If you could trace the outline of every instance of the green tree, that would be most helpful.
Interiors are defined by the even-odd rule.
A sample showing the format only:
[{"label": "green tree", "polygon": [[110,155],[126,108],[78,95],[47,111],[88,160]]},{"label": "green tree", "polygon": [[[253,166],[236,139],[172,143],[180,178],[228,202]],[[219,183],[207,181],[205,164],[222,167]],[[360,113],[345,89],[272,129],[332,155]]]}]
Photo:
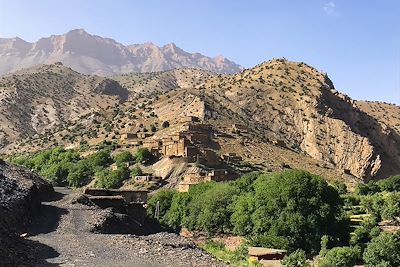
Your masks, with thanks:
[{"label": "green tree", "polygon": [[396,220],[397,217],[400,217],[400,192],[391,192],[386,195],[384,202],[385,202],[382,212],[382,217],[383,219],[392,220]]},{"label": "green tree", "polygon": [[134,159],[133,155],[128,151],[123,151],[114,156],[114,160],[117,165],[120,164],[133,161]]},{"label": "green tree", "polygon": [[323,235],[328,235],[337,238],[343,242],[347,241],[349,231],[348,220],[343,217],[342,202],[338,192],[332,187],[322,178],[303,171],[295,170],[289,170],[284,172],[270,175],[262,175],[255,181],[253,186],[255,190],[255,211],[251,216],[254,226],[253,230],[254,242],[259,245],[285,248],[291,251],[300,248],[307,252],[317,252],[320,248],[320,240]]},{"label": "green tree", "polygon": [[150,151],[146,148],[139,148],[135,154],[135,158],[137,163],[146,163],[150,161],[152,159],[152,155]]},{"label": "green tree", "polygon": [[85,185],[91,181],[93,175],[93,171],[90,166],[87,162],[86,160],[81,160],[75,164],[71,167],[67,177],[68,184],[73,187],[79,187]]},{"label": "green tree", "polygon": [[161,224],[168,225],[167,223],[166,214],[170,208],[174,195],[178,193],[176,190],[168,189],[161,189],[155,194],[149,198],[147,205],[148,205],[147,212],[148,216],[151,218],[155,218],[155,214],[157,203],[159,203],[159,221]]},{"label": "green tree", "polygon": [[230,217],[231,213],[229,207],[231,205],[235,192],[233,188],[228,184],[224,183],[218,183],[209,189],[206,194],[203,194],[201,199],[197,198],[195,202],[190,202],[189,210],[193,209],[191,214],[197,213],[196,230],[202,230],[207,232],[211,234],[220,233],[225,233],[230,231],[231,227],[230,221]]},{"label": "green tree", "polygon": [[371,267],[373,266],[377,266],[396,267],[400,266],[400,233],[395,234],[391,234],[383,231],[380,235],[372,239],[371,243],[368,243],[367,247],[364,252],[363,258],[367,266]]},{"label": "green tree", "polygon": [[190,202],[190,196],[186,193],[178,193],[173,196],[172,200],[171,205],[165,216],[165,224],[176,231],[177,231],[183,226],[182,223],[187,215],[188,214],[188,210],[187,208]]},{"label": "green tree", "polygon": [[357,248],[351,247],[335,247],[331,249],[327,251],[327,252],[323,258],[319,259],[318,263],[318,267],[353,267],[360,256],[360,252]]},{"label": "green tree", "polygon": [[113,163],[113,161],[111,157],[110,152],[108,149],[103,149],[90,156],[89,157],[88,159],[93,169],[97,169],[98,170],[107,167]]},{"label": "green tree", "polygon": [[338,193],[342,195],[342,194],[346,194],[347,192],[347,188],[346,184],[340,181],[334,181],[332,184],[332,185],[338,192]]},{"label": "green tree", "polygon": [[350,242],[351,245],[360,247],[361,251],[362,252],[363,252],[367,245],[367,243],[371,241],[371,239],[379,235],[380,233],[380,228],[376,226],[376,221],[374,220],[366,220],[368,221],[363,222],[360,226],[355,229],[351,237]]},{"label": "green tree", "polygon": [[254,226],[252,222],[251,217],[254,211],[255,205],[255,200],[252,191],[248,193],[243,193],[237,197],[232,205],[232,209],[231,222],[233,226],[233,232],[238,235],[243,235],[243,236],[251,234]]},{"label": "green tree", "polygon": [[122,181],[128,178],[130,173],[129,174],[129,169],[126,166],[120,167],[117,170],[103,169],[97,172],[96,175],[97,178],[95,183],[96,187],[108,189],[121,187],[120,186],[122,185]]}]

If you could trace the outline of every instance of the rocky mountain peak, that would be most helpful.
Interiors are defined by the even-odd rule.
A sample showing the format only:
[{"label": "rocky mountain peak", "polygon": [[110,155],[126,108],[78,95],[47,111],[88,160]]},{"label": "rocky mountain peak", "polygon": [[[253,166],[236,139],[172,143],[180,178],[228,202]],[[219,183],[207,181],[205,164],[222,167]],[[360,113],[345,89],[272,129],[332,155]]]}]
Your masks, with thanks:
[{"label": "rocky mountain peak", "polygon": [[202,55],[198,53],[190,54],[172,43],[159,47],[150,42],[143,44],[138,44],[126,46],[110,38],[105,38],[95,35],[90,34],[83,29],[74,29],[62,35],[54,35],[42,38],[34,43],[29,43],[22,40],[13,38],[9,39],[0,39],[0,75],[5,73],[35,66],[41,64],[47,64],[59,61],[79,72],[86,74],[96,74],[104,76],[133,72],[138,72],[161,71],[179,68],[195,68],[207,70],[220,73],[231,73],[240,71],[241,67],[237,64],[231,61],[218,59]]}]

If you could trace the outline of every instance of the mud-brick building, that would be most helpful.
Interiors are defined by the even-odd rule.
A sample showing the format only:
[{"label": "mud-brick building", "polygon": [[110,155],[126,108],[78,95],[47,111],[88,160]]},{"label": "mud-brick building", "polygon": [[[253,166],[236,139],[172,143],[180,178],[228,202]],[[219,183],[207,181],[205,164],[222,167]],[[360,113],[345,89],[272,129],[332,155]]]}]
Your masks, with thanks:
[{"label": "mud-brick building", "polygon": [[162,146],[162,142],[161,140],[147,139],[143,141],[143,147],[144,147],[151,151],[158,150],[160,150]]},{"label": "mud-brick building", "polygon": [[218,182],[225,181],[232,179],[232,176],[224,169],[215,169],[209,172],[203,170],[199,168],[193,168],[189,170],[188,170],[184,176],[182,181],[180,182],[178,186],[178,190],[181,192],[187,192],[189,189],[191,185],[207,182],[214,181]]}]

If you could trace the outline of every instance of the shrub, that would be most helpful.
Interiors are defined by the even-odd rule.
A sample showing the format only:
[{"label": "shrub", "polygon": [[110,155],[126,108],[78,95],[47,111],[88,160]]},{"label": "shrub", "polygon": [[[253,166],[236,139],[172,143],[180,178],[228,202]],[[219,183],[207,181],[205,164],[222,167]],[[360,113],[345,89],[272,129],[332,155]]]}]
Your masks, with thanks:
[{"label": "shrub", "polygon": [[170,125],[169,121],[165,121],[162,123],[162,127],[164,128],[168,128]]},{"label": "shrub", "polygon": [[351,247],[335,247],[329,250],[328,250],[324,257],[319,260],[318,263],[318,267],[353,267],[357,260],[360,256],[360,252],[357,248]]},{"label": "shrub", "polygon": [[381,191],[387,191],[389,192],[400,191],[400,175],[396,175],[398,176],[392,176],[386,179],[381,180],[377,182],[378,186],[380,187]]},{"label": "shrub", "polygon": [[305,252],[302,250],[297,250],[295,251],[287,256],[286,255],[282,261],[282,264],[287,267],[309,267],[310,265],[306,258]]},{"label": "shrub", "polygon": [[396,267],[400,266],[400,253],[398,253],[400,250],[400,233],[395,234],[391,234],[383,231],[380,235],[372,239],[372,240],[367,246],[363,254],[363,258],[367,266],[377,266]]},{"label": "shrub", "polygon": [[132,169],[130,173],[131,177],[136,177],[134,176],[142,175],[143,173],[143,172],[140,167],[140,166],[136,164]]}]

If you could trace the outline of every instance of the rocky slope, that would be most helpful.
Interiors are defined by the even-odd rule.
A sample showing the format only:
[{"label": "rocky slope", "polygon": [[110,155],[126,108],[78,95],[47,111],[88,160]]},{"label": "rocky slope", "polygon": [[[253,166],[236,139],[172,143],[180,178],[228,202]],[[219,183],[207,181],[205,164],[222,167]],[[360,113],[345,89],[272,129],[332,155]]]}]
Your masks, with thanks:
[{"label": "rocky slope", "polygon": [[126,89],[122,88],[116,81],[96,76],[85,76],[65,67],[61,63],[50,65],[45,65],[3,76],[0,77],[0,120],[2,124],[0,131],[0,145],[5,146],[17,139],[21,139],[34,136],[37,134],[37,138],[41,138],[44,133],[58,126],[66,126],[67,122],[72,122],[77,120],[86,114],[109,108],[118,104],[119,102],[127,100],[129,93]]},{"label": "rocky slope", "polygon": [[18,233],[24,229],[30,221],[39,211],[42,200],[51,197],[54,192],[52,186],[43,181],[42,179],[22,168],[10,165],[2,161],[0,161],[0,256],[0,266],[30,266],[40,263],[40,259],[34,257],[32,251],[41,246],[35,242],[30,242],[19,238]]},{"label": "rocky slope", "polygon": [[[259,165],[266,169],[276,170],[285,164],[295,168],[302,168],[325,176],[331,179],[370,179],[383,178],[400,172],[400,140],[398,128],[398,107],[391,105],[381,105],[377,108],[368,108],[373,104],[357,102],[338,92],[329,77],[306,64],[279,59],[269,61],[236,74],[223,75],[192,69],[173,70],[164,72],[120,75],[111,80],[93,76],[81,75],[58,64],[40,67],[41,75],[34,75],[35,71],[25,71],[3,77],[0,81],[4,88],[0,100],[9,105],[1,105],[4,125],[17,125],[10,129],[2,126],[3,140],[18,140],[2,147],[3,152],[14,152],[24,150],[35,150],[60,144],[76,148],[81,140],[94,144],[107,140],[118,142],[120,133],[149,130],[153,124],[157,135],[178,131],[178,122],[182,116],[195,115],[213,126],[221,153],[235,152],[248,161]],[[56,101],[57,120],[50,120],[50,109],[46,112],[37,104],[30,105],[30,99],[38,99],[41,94],[35,88],[45,88],[46,102]],[[60,86],[35,86],[43,80],[52,85],[55,80],[66,82],[62,86],[66,88],[62,92],[56,91]],[[243,125],[246,130],[241,133],[232,133],[231,124]],[[36,93],[22,99],[18,96],[20,91]],[[38,115],[43,122],[40,127],[33,127]],[[161,126],[164,121],[170,121],[170,127],[164,130]],[[110,84],[107,90],[99,88],[98,83]],[[33,77],[39,81],[28,83]],[[70,94],[58,100],[62,94]],[[50,121],[54,126],[47,127]],[[391,116],[384,116],[385,112]]]},{"label": "rocky slope", "polygon": [[221,56],[212,58],[196,53],[189,53],[179,48],[173,43],[160,47],[151,43],[137,44],[126,46],[111,39],[89,34],[81,29],[76,29],[62,35],[53,35],[49,37],[42,38],[34,43],[30,43],[18,38],[4,38],[0,39],[0,74],[11,72],[25,68],[32,67],[39,64],[49,64],[57,62],[61,62],[75,70],[87,74],[95,74],[104,76],[109,75],[133,72],[146,72],[161,71],[179,68],[194,68],[203,69],[219,73],[231,73],[240,71],[241,67],[237,64]]},{"label": "rocky slope", "polygon": [[398,173],[400,169],[400,138],[399,133],[391,129],[389,125],[382,126],[375,118],[360,110],[352,99],[336,91],[332,83],[326,75],[303,63],[290,62],[283,59],[266,62],[253,68],[234,75],[214,77],[204,85],[197,87],[214,97],[214,101],[218,103],[225,102],[232,111],[247,119],[249,124],[259,128],[265,137],[271,140],[282,141],[286,147],[305,153],[317,160],[330,164],[346,171],[359,178],[368,179],[374,177],[384,177],[390,174]]}]

